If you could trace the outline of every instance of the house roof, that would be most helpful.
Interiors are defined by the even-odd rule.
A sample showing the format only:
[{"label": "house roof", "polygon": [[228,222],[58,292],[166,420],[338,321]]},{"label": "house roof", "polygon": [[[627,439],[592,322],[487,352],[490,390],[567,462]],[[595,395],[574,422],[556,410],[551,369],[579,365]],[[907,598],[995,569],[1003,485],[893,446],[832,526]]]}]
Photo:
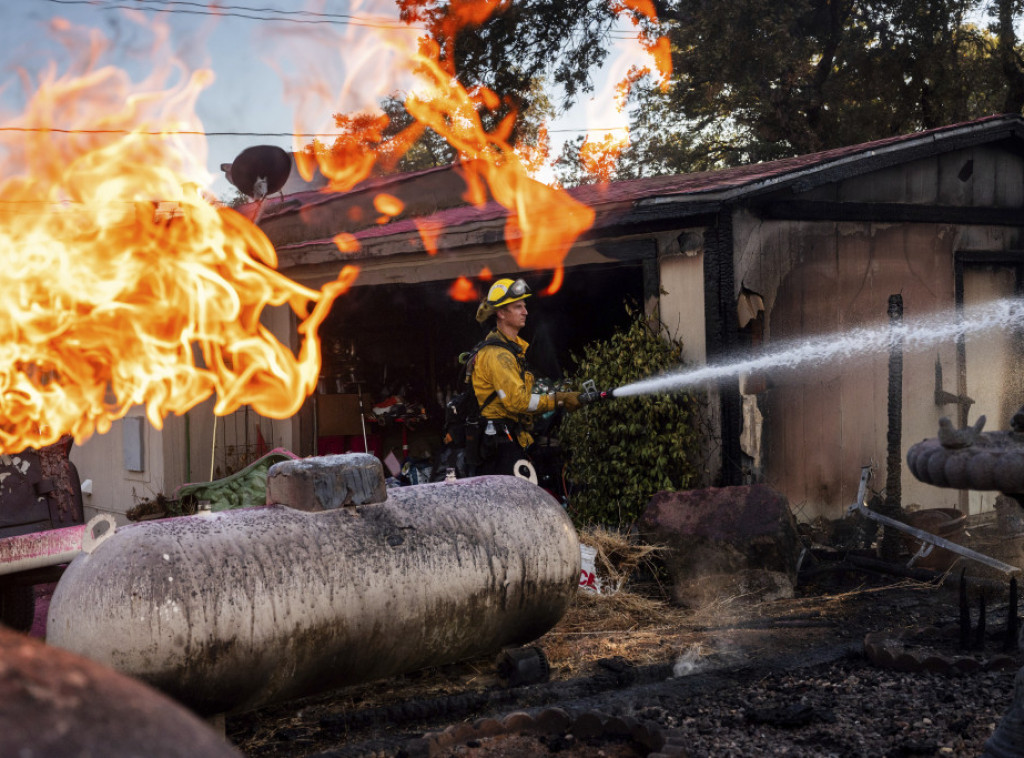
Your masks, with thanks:
[{"label": "house roof", "polygon": [[[595,229],[644,223],[656,218],[677,218],[716,210],[721,204],[789,188],[802,192],[815,186],[948,151],[1006,139],[1024,137],[1024,120],[1018,115],[994,115],[967,122],[784,159],[705,172],[661,176],[577,187],[567,190],[572,197],[596,210]],[[418,217],[399,217],[385,224],[368,226],[351,233],[366,246],[377,240],[417,234],[417,225],[426,222],[447,232],[470,225],[489,225],[506,220],[509,212],[493,200],[481,206],[458,205]],[[285,197],[266,208],[262,219],[267,220],[333,202],[349,195],[383,192],[437,172],[451,171],[449,166],[407,174],[371,179],[356,186],[350,193],[307,192]],[[279,246],[279,250],[330,243],[329,238]]]},{"label": "house roof", "polygon": [[[696,196],[725,193],[734,196],[763,190],[786,181],[791,182],[817,174],[832,174],[829,170],[842,169],[849,175],[877,169],[880,162],[894,163],[917,158],[919,153],[935,153],[1010,136],[1024,136],[1024,119],[1017,115],[993,115],[976,120],[778,160],[698,173],[670,175],[612,183],[603,187],[592,185],[570,191],[582,202],[622,201],[671,196]],[[835,177],[830,175],[822,181],[833,181]]]}]

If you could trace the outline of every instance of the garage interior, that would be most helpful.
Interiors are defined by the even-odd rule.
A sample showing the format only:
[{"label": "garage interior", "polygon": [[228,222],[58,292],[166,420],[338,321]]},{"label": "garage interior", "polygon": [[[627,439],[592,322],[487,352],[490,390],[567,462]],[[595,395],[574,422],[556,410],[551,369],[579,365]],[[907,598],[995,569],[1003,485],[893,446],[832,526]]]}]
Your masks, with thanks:
[{"label": "garage interior", "polygon": [[[459,302],[450,295],[451,280],[414,283],[356,286],[337,300],[319,332],[323,353],[323,370],[317,393],[306,402],[300,426],[303,455],[322,455],[369,450],[385,462],[385,472],[403,484],[423,481],[442,451],[443,403],[459,390],[459,356],[482,340],[486,331],[474,321],[478,300]],[[610,337],[616,329],[628,325],[626,304],[641,305],[644,295],[644,265],[638,260],[576,266],[566,270],[562,286],[552,295],[541,294],[551,280],[550,272],[506,275],[525,278],[535,295],[528,301],[529,315],[521,336],[529,343],[528,364],[536,377],[556,381],[573,375],[572,355],[579,354],[588,343]],[[496,277],[474,281],[481,296]]]}]

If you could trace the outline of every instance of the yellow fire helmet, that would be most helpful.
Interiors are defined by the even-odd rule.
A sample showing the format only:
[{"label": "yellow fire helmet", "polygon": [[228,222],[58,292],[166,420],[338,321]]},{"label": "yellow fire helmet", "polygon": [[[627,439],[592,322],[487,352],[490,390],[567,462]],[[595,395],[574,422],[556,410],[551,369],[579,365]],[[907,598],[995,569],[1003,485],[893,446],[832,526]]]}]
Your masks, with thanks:
[{"label": "yellow fire helmet", "polygon": [[531,296],[532,292],[526,282],[522,279],[513,280],[508,278],[503,278],[492,284],[485,298],[479,305],[476,318],[479,323],[486,321],[498,308],[524,299]]}]

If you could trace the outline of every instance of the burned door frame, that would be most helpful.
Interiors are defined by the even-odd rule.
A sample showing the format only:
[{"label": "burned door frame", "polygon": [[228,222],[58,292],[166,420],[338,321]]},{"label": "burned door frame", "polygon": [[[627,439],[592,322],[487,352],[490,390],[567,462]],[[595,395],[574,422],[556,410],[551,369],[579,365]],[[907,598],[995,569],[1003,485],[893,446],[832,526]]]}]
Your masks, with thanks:
[{"label": "burned door frame", "polygon": [[[964,319],[965,303],[965,271],[971,267],[1002,266],[1014,269],[1014,293],[1016,297],[1024,297],[1024,250],[956,251],[954,255],[954,307],[959,323]],[[956,373],[956,395],[947,397],[946,402],[957,406],[957,425],[962,428],[968,425],[970,408],[974,402],[968,394],[967,375],[967,342],[962,332],[955,337]],[[958,496],[959,506],[966,514],[969,507],[969,491],[960,489]],[[987,419],[991,429],[1005,428],[1010,419]],[[939,385],[940,379],[936,376],[936,405],[942,405],[939,395],[942,389]],[[1024,341],[1024,333],[1018,330],[1016,339]]]},{"label": "burned door frame", "polygon": [[[739,347],[740,337],[737,325],[737,299],[734,293],[735,271],[735,249],[733,235],[733,207],[728,207],[715,216],[705,232],[704,241],[705,322],[707,359],[709,364],[728,357]],[[724,380],[718,384],[718,400],[720,417],[721,461],[718,486],[730,486],[743,484],[743,452],[741,442],[743,423],[742,399],[738,379]]]},{"label": "burned door frame", "polygon": [[[972,266],[1004,265],[1015,268],[1015,296],[1024,296],[1024,250],[974,252],[958,251],[954,254],[954,306],[959,320],[963,318],[965,304],[964,277],[965,269]],[[957,421],[961,427],[967,424],[970,403],[966,402],[967,390],[966,341],[961,333],[956,339],[958,416]]]}]

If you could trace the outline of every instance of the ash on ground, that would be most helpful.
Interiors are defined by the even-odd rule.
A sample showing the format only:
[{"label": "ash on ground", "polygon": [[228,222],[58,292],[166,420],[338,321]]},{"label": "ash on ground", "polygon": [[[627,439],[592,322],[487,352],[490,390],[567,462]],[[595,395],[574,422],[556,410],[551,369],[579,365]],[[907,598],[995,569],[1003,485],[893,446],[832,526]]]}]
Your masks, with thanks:
[{"label": "ash on ground", "polygon": [[[957,580],[963,561],[943,572],[911,571],[901,577],[872,562],[850,562],[842,552],[832,562],[820,560],[791,598],[753,604],[743,597],[726,598],[696,610],[670,605],[667,591],[656,583],[632,584],[610,597],[581,592],[560,624],[537,642],[552,664],[550,681],[512,688],[498,677],[494,659],[482,659],[416,673],[227,718],[227,737],[251,758],[370,756],[633,756],[978,756],[1011,702],[1015,674],[1024,661],[1016,650],[1012,665],[969,672],[896,669],[875,664],[864,652],[866,635],[886,633],[895,638],[936,628],[934,654],[951,658],[964,654],[953,631],[962,620]],[[977,578],[970,595],[972,657],[983,661],[1003,654],[1008,601],[997,578]],[[986,595],[986,625],[979,639],[977,597]]]}]

